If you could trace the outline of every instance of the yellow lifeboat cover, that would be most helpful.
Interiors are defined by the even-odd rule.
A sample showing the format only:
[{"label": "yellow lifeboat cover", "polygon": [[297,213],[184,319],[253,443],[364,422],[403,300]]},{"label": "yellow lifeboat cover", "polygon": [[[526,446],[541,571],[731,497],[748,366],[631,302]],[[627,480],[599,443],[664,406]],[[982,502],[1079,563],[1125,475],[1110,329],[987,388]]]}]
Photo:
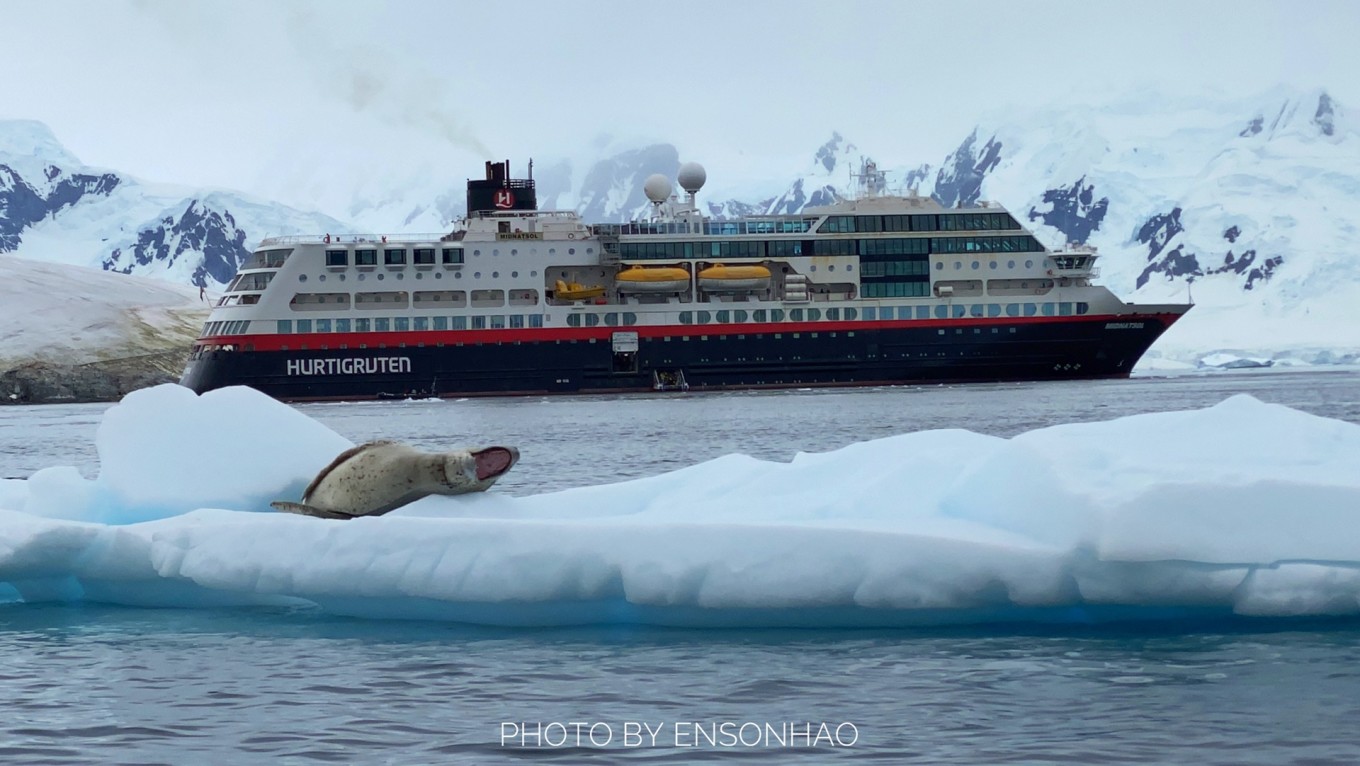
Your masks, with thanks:
[{"label": "yellow lifeboat cover", "polygon": [[644,267],[636,265],[617,274],[616,279],[623,282],[643,283],[648,282],[666,282],[680,280],[688,280],[689,274],[686,270],[676,267]]},{"label": "yellow lifeboat cover", "polygon": [[771,277],[771,273],[768,268],[758,265],[731,265],[718,264],[699,271],[698,276],[703,279],[730,280],[763,279]]}]

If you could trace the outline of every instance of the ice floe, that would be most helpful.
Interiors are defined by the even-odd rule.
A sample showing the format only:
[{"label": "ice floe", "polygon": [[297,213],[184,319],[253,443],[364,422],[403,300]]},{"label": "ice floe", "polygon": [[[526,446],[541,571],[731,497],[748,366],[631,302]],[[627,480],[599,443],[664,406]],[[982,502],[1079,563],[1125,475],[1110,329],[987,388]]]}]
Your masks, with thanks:
[{"label": "ice floe", "polygon": [[108,412],[97,433],[100,475],[87,480],[71,467],[48,468],[25,480],[0,481],[0,599],[176,606],[303,604],[346,615],[450,620],[501,625],[628,623],[694,626],[885,626],[1028,621],[1061,622],[1199,617],[1360,615],[1360,427],[1239,396],[1205,409],[1042,428],[1006,440],[958,429],[910,433],[773,463],[735,454],[645,479],[516,497],[497,490],[478,495],[427,498],[384,517],[331,521],[271,512],[270,500],[297,498],[312,475],[351,443],[305,415],[245,388],[223,389],[199,396],[174,385],[135,392]]}]

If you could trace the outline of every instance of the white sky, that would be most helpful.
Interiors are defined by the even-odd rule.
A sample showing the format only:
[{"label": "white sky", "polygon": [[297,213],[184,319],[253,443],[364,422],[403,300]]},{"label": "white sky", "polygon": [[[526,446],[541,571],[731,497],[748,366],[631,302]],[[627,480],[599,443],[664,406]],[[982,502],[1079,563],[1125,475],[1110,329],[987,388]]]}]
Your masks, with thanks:
[{"label": "white sky", "polygon": [[412,136],[447,148],[475,176],[483,159],[580,155],[597,136],[675,142],[684,158],[705,161],[712,179],[720,162],[749,171],[777,158],[806,157],[835,129],[893,162],[940,161],[986,112],[1032,102],[1097,102],[1146,86],[1180,96],[1207,93],[1250,96],[1277,84],[1326,89],[1344,105],[1360,109],[1360,3],[1347,0],[1071,2],[976,0],[969,2],[636,2],[516,2],[184,0],[0,0],[4,42],[0,50],[0,118],[40,119],[84,162],[160,181],[268,192],[268,175],[282,157],[325,157],[327,162],[378,162],[411,146]]}]

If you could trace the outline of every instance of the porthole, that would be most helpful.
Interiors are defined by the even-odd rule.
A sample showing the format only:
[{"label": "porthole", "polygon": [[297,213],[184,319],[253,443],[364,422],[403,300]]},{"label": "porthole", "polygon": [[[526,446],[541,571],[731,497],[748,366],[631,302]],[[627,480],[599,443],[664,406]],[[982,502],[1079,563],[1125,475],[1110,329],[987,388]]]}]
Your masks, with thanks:
[{"label": "porthole", "polygon": [[344,282],[342,281],[346,281],[346,275],[341,273],[338,277],[339,281]]},{"label": "porthole", "polygon": [[846,271],[853,271],[854,267],[853,264],[850,264],[846,266]]},{"label": "porthole", "polygon": [[464,275],[463,274],[460,270],[459,272],[455,272],[454,275],[455,279],[460,279]]},{"label": "porthole", "polygon": [[440,272],[435,272],[434,277],[437,279],[442,279],[444,273]]},{"label": "porthole", "polygon": [[497,249],[499,248],[493,249],[492,254],[494,256],[498,256],[499,254],[499,249]]},{"label": "porthole", "polygon": [[572,255],[574,255],[576,251],[575,252],[575,248],[569,248],[568,253]]},{"label": "porthole", "polygon": [[327,275],[323,274],[322,274],[318,276],[318,281],[322,282],[326,281]]},{"label": "porthole", "polygon": [[586,254],[593,254],[594,250],[593,247],[590,247],[586,248]]},{"label": "porthole", "polygon": [[366,275],[362,273],[361,273],[357,275],[357,280],[359,281],[363,281],[366,279]]},{"label": "porthole", "polygon": [[415,276],[416,279],[423,279],[423,273],[419,272],[417,272]]},{"label": "porthole", "polygon": [[385,275],[381,273],[377,273],[376,278],[380,281],[381,281],[385,279]]},{"label": "porthole", "polygon": [[517,255],[518,252],[517,249],[513,249],[509,252],[512,256]]},{"label": "porthole", "polygon": [[517,278],[518,276],[518,271],[512,271],[511,273],[511,277],[513,278]]},{"label": "porthole", "polygon": [[944,268],[944,263],[942,262],[936,262],[935,266],[936,270],[943,270]]},{"label": "porthole", "polygon": [[476,248],[473,252],[474,257],[475,256],[480,256],[480,250]]},{"label": "porthole", "polygon": [[980,265],[978,261],[974,261],[971,263],[971,267],[974,271],[975,270],[979,269]]},{"label": "porthole", "polygon": [[993,261],[989,262],[989,268],[993,269],[994,270],[998,267],[998,263],[997,262],[993,260]]},{"label": "porthole", "polygon": [[298,280],[300,282],[306,282],[307,280],[307,275],[303,274],[300,274]]},{"label": "porthole", "polygon": [[474,279],[480,279],[481,274],[479,273],[481,272],[474,272]]},{"label": "porthole", "polygon": [[493,271],[491,275],[493,279],[494,278],[498,278],[499,276],[499,272],[497,271]]},{"label": "porthole", "polygon": [[1017,263],[1013,260],[1009,260],[1008,263],[1008,268],[1010,269],[1014,269]]},{"label": "porthole", "polygon": [[1031,260],[1026,260],[1025,265],[1026,268],[1028,269],[1033,267],[1033,261]]},{"label": "porthole", "polygon": [[531,277],[537,276],[537,272],[536,270],[532,270],[530,273]]},{"label": "porthole", "polygon": [[815,265],[811,265],[810,267],[810,271],[814,272],[817,270],[817,266]]},{"label": "porthole", "polygon": [[963,266],[962,262],[958,261],[955,261],[953,265],[955,270],[961,270]]},{"label": "porthole", "polygon": [[835,269],[835,265],[833,264],[828,266],[828,271],[834,271]]},{"label": "porthole", "polygon": [[396,279],[400,280],[404,278],[404,274],[400,272],[399,272],[395,274],[396,278]]}]

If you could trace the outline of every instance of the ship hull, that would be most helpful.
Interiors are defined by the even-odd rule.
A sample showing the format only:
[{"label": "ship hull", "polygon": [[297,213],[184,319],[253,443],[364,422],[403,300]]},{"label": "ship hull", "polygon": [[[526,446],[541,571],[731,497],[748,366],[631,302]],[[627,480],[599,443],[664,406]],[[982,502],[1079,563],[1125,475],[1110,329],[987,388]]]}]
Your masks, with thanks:
[{"label": "ship hull", "polygon": [[292,401],[450,396],[638,392],[680,387],[697,390],[905,384],[923,382],[1082,379],[1126,377],[1137,360],[1180,314],[978,319],[892,323],[836,323],[649,328],[645,327],[513,330],[448,333],[307,336],[239,337],[233,350],[199,351],[187,366],[181,383],[200,393],[230,385],[247,385],[276,398]]}]

